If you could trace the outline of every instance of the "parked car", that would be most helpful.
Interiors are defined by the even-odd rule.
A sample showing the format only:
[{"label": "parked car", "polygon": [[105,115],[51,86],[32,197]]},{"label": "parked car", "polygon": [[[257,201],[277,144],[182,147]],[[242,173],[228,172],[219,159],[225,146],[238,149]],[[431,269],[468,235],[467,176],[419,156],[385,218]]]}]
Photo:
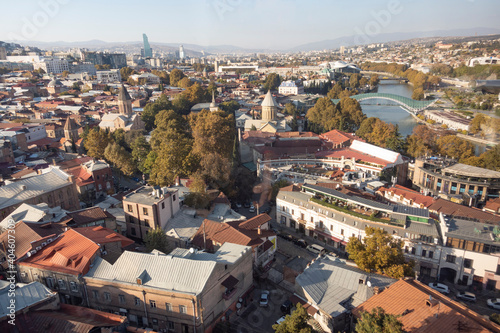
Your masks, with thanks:
[{"label": "parked car", "polygon": [[456,294],[456,297],[464,301],[471,302],[476,302],[476,297],[473,293],[469,292],[467,292],[463,291]]},{"label": "parked car", "polygon": [[250,203],[249,202],[245,202],[243,206],[245,207],[243,208],[249,208],[250,207]]},{"label": "parked car", "polygon": [[283,316],[279,318],[275,323],[275,324],[279,324],[278,325],[282,323],[284,321],[285,321],[286,316]]},{"label": "parked car", "polygon": [[488,307],[498,310],[500,310],[500,298],[496,298],[494,299],[488,299],[487,302]]},{"label": "parked car", "polygon": [[255,211],[255,208],[253,204],[249,207],[249,212],[252,213],[256,212]]},{"label": "parked car", "polygon": [[282,313],[286,315],[290,313],[293,306],[293,304],[290,300],[286,300],[281,306],[280,309]]},{"label": "parked car", "polygon": [[429,287],[442,293],[447,294],[449,293],[449,287],[446,285],[441,283],[435,282],[431,282],[433,283],[429,283]]},{"label": "parked car", "polygon": [[237,208],[241,208],[242,207],[241,203],[238,202],[235,204]]},{"label": "parked car", "polygon": [[284,233],[278,233],[277,236],[286,240],[290,240],[288,238],[288,235]]},{"label": "parked car", "polygon": [[260,302],[260,306],[262,307],[266,307],[268,306],[269,298],[269,293],[271,293],[267,290],[263,290],[261,294]]},{"label": "parked car", "polygon": [[300,247],[305,248],[307,247],[307,242],[303,239],[298,239],[294,241],[294,245],[295,244]]},{"label": "parked car", "polygon": [[317,254],[321,254],[322,256],[325,252],[325,249],[321,246],[315,244],[311,244],[306,247],[307,250],[311,252]]},{"label": "parked car", "polygon": [[296,242],[297,240],[297,238],[291,235],[287,235],[286,240],[293,242]]}]

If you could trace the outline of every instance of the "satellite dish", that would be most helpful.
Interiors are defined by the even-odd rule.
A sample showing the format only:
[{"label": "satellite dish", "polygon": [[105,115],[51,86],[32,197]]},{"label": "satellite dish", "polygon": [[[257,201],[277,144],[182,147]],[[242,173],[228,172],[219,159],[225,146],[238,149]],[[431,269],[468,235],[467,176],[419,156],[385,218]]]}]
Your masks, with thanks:
[{"label": "satellite dish", "polygon": [[373,286],[372,285],[370,281],[367,281],[367,286],[369,287]]},{"label": "satellite dish", "polygon": [[195,253],[195,249],[194,248],[190,248],[189,251],[191,254]]}]

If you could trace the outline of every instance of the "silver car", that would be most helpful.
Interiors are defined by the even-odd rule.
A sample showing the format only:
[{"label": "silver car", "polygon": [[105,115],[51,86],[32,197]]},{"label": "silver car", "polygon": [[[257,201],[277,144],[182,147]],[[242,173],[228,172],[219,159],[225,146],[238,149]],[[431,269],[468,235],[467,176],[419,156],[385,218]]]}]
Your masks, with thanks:
[{"label": "silver car", "polygon": [[471,302],[476,302],[476,297],[473,293],[469,292],[460,292],[456,294],[456,297],[464,301]]},{"label": "silver car", "polygon": [[446,285],[441,283],[433,282],[431,283],[429,283],[429,287],[442,293],[447,294],[449,293],[449,287]]},{"label": "silver car", "polygon": [[488,307],[498,310],[500,310],[500,298],[496,298],[494,299],[488,299],[487,302]]}]

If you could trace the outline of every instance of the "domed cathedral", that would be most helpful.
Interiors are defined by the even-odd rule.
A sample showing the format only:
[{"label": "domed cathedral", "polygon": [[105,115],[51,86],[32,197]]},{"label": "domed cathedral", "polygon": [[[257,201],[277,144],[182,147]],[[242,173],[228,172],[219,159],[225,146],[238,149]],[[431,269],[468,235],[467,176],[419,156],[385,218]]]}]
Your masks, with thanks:
[{"label": "domed cathedral", "polygon": [[262,109],[262,120],[267,122],[268,121],[275,121],[277,117],[278,105],[276,101],[272,95],[270,90],[269,90],[264,99],[261,105]]}]

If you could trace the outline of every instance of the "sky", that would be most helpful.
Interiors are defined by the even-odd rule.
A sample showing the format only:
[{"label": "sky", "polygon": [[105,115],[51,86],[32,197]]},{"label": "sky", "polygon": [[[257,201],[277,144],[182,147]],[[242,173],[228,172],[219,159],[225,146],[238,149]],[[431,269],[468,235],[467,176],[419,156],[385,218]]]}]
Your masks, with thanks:
[{"label": "sky", "polygon": [[147,34],[150,42],[194,44],[207,46],[232,45],[248,48],[287,49],[298,45],[346,36],[365,34],[375,35],[387,33],[461,29],[483,27],[500,29],[500,0],[494,0],[262,0],[141,0],[79,0],[29,0],[15,1],[2,1],[2,13],[0,21],[0,41],[40,41],[44,42],[101,40],[109,42],[142,41],[142,32]]}]

